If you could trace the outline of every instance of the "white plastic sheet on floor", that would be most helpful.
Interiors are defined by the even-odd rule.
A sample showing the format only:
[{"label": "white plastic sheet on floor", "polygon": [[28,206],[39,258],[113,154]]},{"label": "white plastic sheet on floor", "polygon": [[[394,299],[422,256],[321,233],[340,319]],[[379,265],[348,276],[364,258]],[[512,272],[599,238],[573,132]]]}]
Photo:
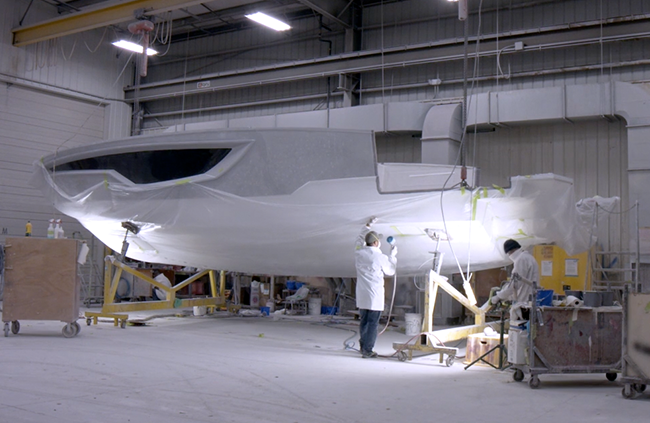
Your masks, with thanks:
[{"label": "white plastic sheet on floor", "polygon": [[[606,199],[595,199],[576,208],[571,179],[551,174],[513,177],[509,188],[487,188],[422,191],[442,182],[447,188],[459,184],[457,178],[445,183],[439,174],[450,170],[449,166],[413,165],[413,185],[409,185],[408,166],[381,166],[381,179],[377,176],[373,133],[329,130],[291,130],[286,129],[175,133],[133,138],[66,150],[35,163],[35,181],[59,211],[75,218],[109,247],[119,252],[125,232],[120,223],[128,220],[142,227],[137,235],[129,233],[129,257],[142,261],[253,273],[302,276],[354,277],[354,240],[369,216],[379,217],[374,229],[385,236],[395,236],[399,247],[398,272],[402,276],[420,274],[430,269],[435,242],[424,232],[428,227],[442,237],[439,247],[445,255],[442,273],[458,272],[452,249],[463,268],[470,262],[472,272],[509,263],[502,251],[503,241],[513,237],[525,246],[542,243],[556,243],[572,255],[590,247],[593,210],[585,205]],[[62,164],[104,156],[162,150],[190,149],[229,148],[231,152],[215,166],[200,175],[139,185],[112,169],[94,169],[86,161],[83,169],[56,170]],[[392,193],[379,193],[383,180]],[[439,175],[422,184],[422,175]],[[139,165],[154,167],[159,163],[143,163]]]}]

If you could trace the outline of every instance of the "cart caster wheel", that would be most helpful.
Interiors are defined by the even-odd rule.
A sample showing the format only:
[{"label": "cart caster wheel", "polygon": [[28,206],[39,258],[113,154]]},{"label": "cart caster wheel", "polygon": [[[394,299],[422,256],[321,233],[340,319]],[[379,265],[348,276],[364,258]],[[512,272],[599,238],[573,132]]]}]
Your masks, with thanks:
[{"label": "cart caster wheel", "polygon": [[405,362],[407,359],[407,353],[403,351],[399,351],[397,354],[397,357],[400,362]]},{"label": "cart caster wheel", "polygon": [[10,330],[9,327],[9,323],[7,322],[5,322],[4,327],[4,336],[7,337],[8,337],[9,331]]},{"label": "cart caster wheel", "polygon": [[20,325],[19,321],[12,321],[11,326],[11,332],[14,334],[18,334],[20,330]]},{"label": "cart caster wheel", "polygon": [[76,321],[71,324],[76,327],[76,331],[77,335],[79,333],[81,328],[78,322],[77,323]]},{"label": "cart caster wheel", "polygon": [[79,326],[78,326],[75,321],[74,323],[70,323],[65,325],[62,330],[62,333],[64,337],[69,338],[76,336],[79,331]]},{"label": "cart caster wheel", "polygon": [[612,381],[612,382],[616,380],[618,374],[614,372],[608,372],[610,373],[606,373],[606,376],[607,380]]},{"label": "cart caster wheel", "polygon": [[532,389],[537,389],[540,385],[540,381],[538,376],[537,375],[533,375],[529,381],[529,387]]},{"label": "cart caster wheel", "polygon": [[627,384],[623,387],[622,392],[622,396],[626,399],[630,399],[634,398],[635,394],[634,390],[631,385]]},{"label": "cart caster wheel", "polygon": [[519,382],[523,381],[524,377],[524,374],[522,370],[518,369],[517,368],[513,374],[513,380],[517,382]]},{"label": "cart caster wheel", "polygon": [[90,326],[92,322],[92,319],[91,318],[87,318],[86,321],[87,326]]},{"label": "cart caster wheel", "polygon": [[448,356],[445,361],[445,363],[447,367],[451,367],[453,365],[455,358],[454,356]]},{"label": "cart caster wheel", "polygon": [[127,323],[126,319],[120,321],[120,326],[123,330],[126,327]]},{"label": "cart caster wheel", "polygon": [[635,391],[639,393],[643,393],[646,389],[646,385],[644,384],[633,384],[632,387]]}]

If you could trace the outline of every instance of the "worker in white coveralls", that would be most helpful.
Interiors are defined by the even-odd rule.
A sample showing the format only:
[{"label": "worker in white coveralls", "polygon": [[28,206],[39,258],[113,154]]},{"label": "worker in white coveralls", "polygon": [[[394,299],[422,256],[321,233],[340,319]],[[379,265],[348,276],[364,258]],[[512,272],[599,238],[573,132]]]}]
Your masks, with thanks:
[{"label": "worker in white coveralls", "polygon": [[394,275],[396,271],[396,261],[397,247],[393,246],[389,257],[380,251],[380,237],[376,232],[369,230],[376,219],[372,218],[364,227],[357,239],[356,243],[355,262],[357,274],[356,297],[356,304],[360,312],[360,351],[363,358],[374,358],[378,355],[373,350],[377,336],[377,331],[380,317],[384,307],[384,276]]},{"label": "worker in white coveralls", "polygon": [[514,264],[510,280],[506,285],[491,298],[492,304],[496,304],[502,301],[510,301],[512,304],[510,311],[510,320],[522,320],[521,307],[527,305],[533,292],[533,282],[539,283],[539,273],[537,261],[531,254],[521,248],[521,245],[516,241],[512,239],[508,239],[504,244],[504,251],[513,262]]}]

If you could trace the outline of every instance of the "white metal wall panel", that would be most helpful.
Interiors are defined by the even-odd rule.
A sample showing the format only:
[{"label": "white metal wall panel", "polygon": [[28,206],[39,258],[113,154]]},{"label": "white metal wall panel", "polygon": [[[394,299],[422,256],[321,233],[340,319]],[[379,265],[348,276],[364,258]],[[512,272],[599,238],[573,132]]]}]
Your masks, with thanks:
[{"label": "white metal wall panel", "polygon": [[[31,6],[22,25],[28,25],[48,19],[58,17],[56,7],[40,2],[32,3],[14,0],[4,0],[1,7],[0,22],[0,77],[12,77],[23,78],[33,83],[43,83],[48,85],[98,97],[98,103],[100,98],[123,98],[122,86],[131,83],[132,73],[129,66],[122,74],[128,55],[121,55],[119,59],[115,58],[116,50],[106,41],[114,37],[112,28],[94,30],[46,42],[42,42],[19,48],[12,46],[12,29],[17,26],[29,4]],[[101,44],[93,54],[89,49],[94,49]]]},{"label": "white metal wall panel", "polygon": [[415,137],[405,134],[385,133],[387,134],[376,134],[376,146],[377,162],[382,163],[421,163],[421,143],[419,137]]},{"label": "white metal wall panel", "polygon": [[[572,178],[574,182],[576,200],[597,195],[604,197],[619,196],[624,204],[628,204],[627,141],[625,122],[603,120],[569,123],[562,123],[516,127],[501,127],[490,133],[468,134],[467,141],[470,148],[468,163],[474,163],[479,169],[481,186],[509,186],[509,176],[543,173],[553,173]],[[627,218],[613,216],[608,238],[615,248],[620,248],[621,236],[628,233]]]},{"label": "white metal wall panel", "polygon": [[104,138],[104,107],[68,98],[43,93],[19,87],[3,84],[0,88],[0,225],[2,229],[0,241],[4,241],[5,236],[24,236],[25,224],[29,219],[33,224],[35,236],[46,236],[47,220],[54,218],[61,218],[67,234],[78,231],[90,236],[78,223],[56,211],[45,199],[40,192],[28,184],[33,171],[32,163],[47,154],[63,149],[99,141]]}]

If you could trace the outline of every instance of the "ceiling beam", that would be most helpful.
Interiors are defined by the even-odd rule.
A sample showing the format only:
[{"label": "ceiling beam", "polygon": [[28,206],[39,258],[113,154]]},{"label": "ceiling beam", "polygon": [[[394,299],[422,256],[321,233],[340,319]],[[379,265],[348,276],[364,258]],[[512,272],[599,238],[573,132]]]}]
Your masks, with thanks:
[{"label": "ceiling beam", "polygon": [[[225,90],[310,79],[315,79],[342,74],[351,74],[374,71],[383,69],[463,60],[463,44],[457,40],[442,40],[436,43],[425,43],[408,47],[403,46],[381,50],[354,52],[308,60],[274,64],[263,67],[224,72],[126,87],[125,92],[125,101],[154,101],[184,95],[194,95]],[[650,39],[647,19],[620,25],[605,26],[601,29],[598,21],[592,21],[580,27],[564,25],[539,29],[519,31],[500,35],[501,45],[505,42],[522,41],[529,52],[547,49],[565,48],[574,45],[588,45],[603,42],[615,42],[624,39]],[[481,42],[480,57],[492,57],[502,53],[503,48],[498,49],[496,39],[486,35]],[[522,54],[513,49],[508,49],[508,54]],[[477,39],[473,38],[469,41],[475,43]]]},{"label": "ceiling beam", "polygon": [[[142,9],[147,17],[200,4],[207,0],[119,0],[108,3],[103,3],[63,17],[49,20],[33,25],[13,29],[13,45],[18,47],[107,26],[135,20],[135,12]],[[220,2],[223,8],[239,6],[243,4],[252,3],[257,0],[228,0]]]},{"label": "ceiling beam", "polygon": [[318,0],[298,0],[298,2],[316,11],[326,17],[338,23],[347,29],[351,28],[350,24],[340,19],[331,12],[326,10],[327,4],[328,2],[331,7],[331,3],[336,3],[331,1],[321,4],[319,4]]}]

